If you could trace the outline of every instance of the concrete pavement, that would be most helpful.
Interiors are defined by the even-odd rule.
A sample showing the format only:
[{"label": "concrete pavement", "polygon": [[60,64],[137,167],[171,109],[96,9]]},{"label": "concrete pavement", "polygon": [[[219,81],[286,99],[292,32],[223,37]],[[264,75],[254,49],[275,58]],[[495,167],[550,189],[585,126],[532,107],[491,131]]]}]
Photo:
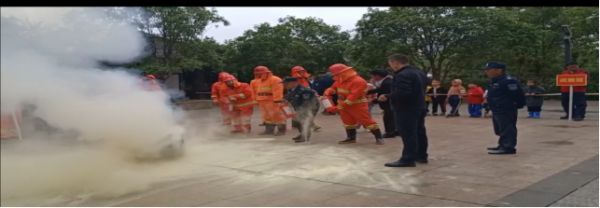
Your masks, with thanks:
[{"label": "concrete pavement", "polygon": [[[287,135],[278,137],[261,137],[256,134],[263,129],[258,126],[259,111],[253,119],[254,134],[248,137],[231,136],[218,126],[218,113],[215,109],[192,111],[187,125],[191,129],[186,156],[180,160],[146,172],[150,174],[167,170],[176,170],[170,175],[163,175],[147,189],[117,197],[92,198],[70,205],[89,206],[482,206],[491,205],[495,202],[582,162],[598,156],[598,102],[589,102],[587,118],[582,122],[570,122],[558,119],[561,115],[559,102],[549,100],[544,107],[541,120],[527,119],[524,111],[520,111],[518,124],[519,132],[518,154],[495,156],[487,154],[486,147],[495,145],[498,139],[493,133],[490,119],[467,117],[465,104],[460,118],[428,117],[426,121],[429,144],[430,163],[412,168],[384,168],[384,163],[398,159],[402,146],[400,138],[387,139],[384,146],[375,145],[372,135],[361,128],[357,144],[341,145],[337,144],[345,135],[338,116],[319,116],[316,122],[323,127],[320,132],[315,133],[310,143],[294,144],[290,138],[296,135],[296,131],[290,131]],[[377,111],[374,115],[381,123],[381,114]],[[559,205],[569,198],[565,198],[554,205]]]}]

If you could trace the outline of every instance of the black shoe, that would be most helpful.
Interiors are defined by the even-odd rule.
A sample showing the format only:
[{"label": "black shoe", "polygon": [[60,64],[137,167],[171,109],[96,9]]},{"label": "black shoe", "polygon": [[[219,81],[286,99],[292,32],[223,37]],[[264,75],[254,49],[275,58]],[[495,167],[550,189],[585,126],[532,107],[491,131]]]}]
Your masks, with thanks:
[{"label": "black shoe", "polygon": [[501,148],[498,146],[494,147],[488,147],[487,150],[498,150]]},{"label": "black shoe", "polygon": [[416,163],[414,162],[410,162],[399,160],[398,161],[387,163],[384,165],[387,167],[416,167]]},{"label": "black shoe", "polygon": [[292,138],[292,140],[297,141],[297,140],[301,140],[301,135],[299,135],[297,136]]},{"label": "black shoe", "polygon": [[576,117],[578,118],[573,118],[573,121],[583,121],[584,119],[580,117]]},{"label": "black shoe", "polygon": [[376,144],[379,145],[384,145],[384,140],[380,138],[379,138],[377,139],[376,140]]},{"label": "black shoe", "polygon": [[433,113],[432,116],[438,116],[438,114],[437,113]]},{"label": "black shoe", "polygon": [[418,159],[414,161],[418,163],[427,164],[428,163],[428,159],[424,158],[426,159]]},{"label": "black shoe", "polygon": [[509,150],[507,149],[500,149],[496,150],[492,150],[487,153],[490,154],[503,155],[506,154],[516,154],[516,149]]},{"label": "black shoe", "polygon": [[383,136],[383,138],[393,138],[397,136],[394,134],[389,133],[385,133]]},{"label": "black shoe", "polygon": [[568,119],[568,116],[564,116],[559,118],[562,120],[564,120]]}]

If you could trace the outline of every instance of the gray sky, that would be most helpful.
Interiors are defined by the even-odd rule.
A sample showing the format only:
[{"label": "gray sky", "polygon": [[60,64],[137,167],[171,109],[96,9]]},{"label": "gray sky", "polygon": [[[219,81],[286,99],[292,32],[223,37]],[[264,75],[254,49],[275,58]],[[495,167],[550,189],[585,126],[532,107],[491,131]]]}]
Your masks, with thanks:
[{"label": "gray sky", "polygon": [[[233,39],[243,34],[244,31],[248,30],[261,23],[267,22],[273,25],[277,24],[278,19],[286,16],[305,17],[315,17],[320,18],[328,24],[341,26],[342,30],[353,30],[356,22],[361,18],[363,14],[367,12],[367,7],[214,7],[218,12],[222,16],[229,21],[230,25],[226,26],[220,25],[216,28],[213,24],[206,29],[205,36],[212,37],[217,41],[222,43],[226,40]],[[381,9],[385,9],[388,7],[374,7]]]}]

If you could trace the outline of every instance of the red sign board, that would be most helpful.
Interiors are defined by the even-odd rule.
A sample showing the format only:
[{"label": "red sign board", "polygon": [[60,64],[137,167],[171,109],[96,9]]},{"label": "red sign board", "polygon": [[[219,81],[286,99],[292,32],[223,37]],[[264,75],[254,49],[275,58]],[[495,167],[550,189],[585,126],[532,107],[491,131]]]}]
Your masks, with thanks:
[{"label": "red sign board", "polygon": [[556,85],[559,86],[586,86],[587,84],[587,74],[558,74],[556,77]]}]

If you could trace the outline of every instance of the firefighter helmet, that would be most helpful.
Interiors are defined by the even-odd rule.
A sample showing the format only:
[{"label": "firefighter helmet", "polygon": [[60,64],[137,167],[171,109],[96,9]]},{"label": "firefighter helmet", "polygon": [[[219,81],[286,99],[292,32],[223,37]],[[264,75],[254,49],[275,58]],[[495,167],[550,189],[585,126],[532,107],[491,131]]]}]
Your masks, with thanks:
[{"label": "firefighter helmet", "polygon": [[329,71],[334,75],[340,74],[341,73],[347,70],[351,69],[353,68],[344,64],[338,63],[336,64],[334,64],[329,67]]}]

